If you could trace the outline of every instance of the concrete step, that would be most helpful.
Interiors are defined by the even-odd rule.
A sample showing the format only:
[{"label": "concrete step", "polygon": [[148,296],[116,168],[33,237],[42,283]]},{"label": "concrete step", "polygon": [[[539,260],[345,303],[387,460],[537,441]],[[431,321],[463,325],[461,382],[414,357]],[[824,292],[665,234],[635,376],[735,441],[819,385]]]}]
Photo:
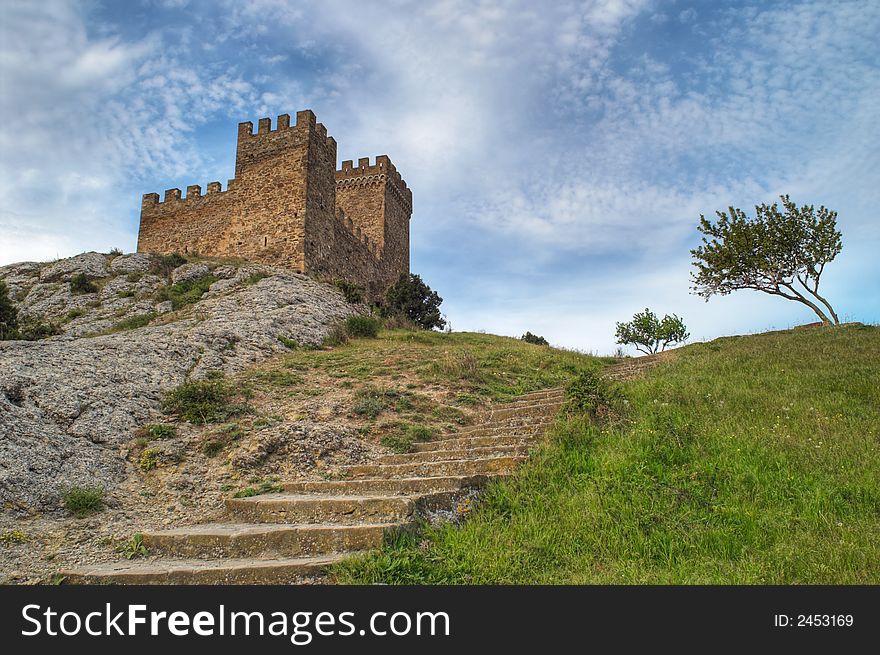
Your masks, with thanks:
[{"label": "concrete step", "polygon": [[523,455],[528,454],[528,446],[524,444],[516,444],[514,445],[494,445],[483,447],[477,447],[469,449],[445,450],[437,450],[386,455],[380,456],[376,461],[380,464],[399,464],[421,462],[429,462],[459,459],[476,459],[488,457]]},{"label": "concrete step", "polygon": [[290,584],[321,576],[327,567],[345,558],[349,554],[342,553],[300,558],[260,559],[182,560],[140,560],[115,562],[61,571],[65,584],[135,584],[139,585],[160,584]]},{"label": "concrete step", "polygon": [[561,401],[553,401],[521,406],[511,407],[505,405],[498,408],[482,413],[477,422],[488,423],[510,419],[518,419],[542,417],[552,417],[562,408],[564,403]]},{"label": "concrete step", "polygon": [[498,408],[505,408],[503,409],[530,407],[535,405],[546,404],[554,404],[564,402],[565,398],[564,394],[561,393],[557,395],[534,398],[518,399],[508,402],[501,403],[493,407]]},{"label": "concrete step", "polygon": [[304,494],[336,494],[340,495],[389,494],[408,495],[446,492],[480,488],[486,485],[491,476],[476,474],[474,475],[413,477],[392,479],[387,478],[294,482],[288,482],[283,485],[285,492]]},{"label": "concrete step", "polygon": [[356,465],[341,467],[340,473],[349,479],[370,478],[404,478],[426,476],[454,476],[480,474],[507,473],[511,471],[527,457],[523,456],[501,456],[476,459],[463,459],[397,464],[386,464]]},{"label": "concrete step", "polygon": [[407,496],[393,495],[315,495],[285,493],[281,494],[269,494],[246,498],[231,498],[226,500],[226,508],[233,520],[243,522],[270,523],[320,523],[329,522],[348,525],[356,523],[382,523],[410,520],[415,510],[415,499]]},{"label": "concrete step", "polygon": [[448,451],[455,451],[460,450],[471,451],[478,448],[497,446],[533,445],[541,439],[538,435],[514,435],[512,436],[481,436],[461,438],[452,438],[434,441],[422,442],[414,444],[415,452]]},{"label": "concrete step", "polygon": [[443,438],[462,438],[479,436],[522,435],[526,436],[543,433],[554,421],[550,419],[540,420],[532,418],[479,425],[448,434]]},{"label": "concrete step", "polygon": [[549,399],[547,398],[558,399],[563,399],[565,396],[565,390],[561,387],[557,387],[555,388],[541,390],[520,395],[515,397],[511,402],[535,401]]},{"label": "concrete step", "polygon": [[270,524],[233,524],[215,523],[187,526],[164,531],[143,532],[143,542],[151,555],[158,554],[168,557],[188,559],[301,557],[307,555],[371,549],[381,546],[386,531],[405,527],[400,524],[388,523],[351,525],[329,524],[278,525]]}]

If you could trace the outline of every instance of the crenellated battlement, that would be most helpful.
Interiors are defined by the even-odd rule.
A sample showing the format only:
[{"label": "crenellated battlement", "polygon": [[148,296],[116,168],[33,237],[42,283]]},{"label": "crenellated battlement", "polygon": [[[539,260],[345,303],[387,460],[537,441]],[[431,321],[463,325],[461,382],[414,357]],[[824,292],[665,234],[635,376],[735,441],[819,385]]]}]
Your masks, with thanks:
[{"label": "crenellated battlement", "polygon": [[378,300],[401,273],[409,271],[409,224],[412,208],[412,192],[387,155],[359,159],[357,167],[349,159],[336,171],[337,143],[311,110],[297,111],[293,120],[289,114],[238,123],[235,175],[224,190],[220,182],[210,182],[205,190],[197,184],[165,190],[164,195],[150,193],[143,195],[138,250],[150,252],[195,252],[216,256],[233,256],[290,268],[322,278],[343,278],[363,286],[371,300]]},{"label": "crenellated battlement", "polygon": [[353,160],[344,160],[335,175],[337,188],[346,188],[350,187],[381,184],[385,183],[405,206],[412,210],[412,193],[396,168],[387,155],[380,155],[375,158],[375,164],[370,165],[370,157],[360,158],[356,167]]},{"label": "crenellated battlement", "polygon": [[[182,196],[180,188],[165,189],[164,196],[161,200],[159,193],[148,193],[143,195],[142,202],[142,211],[160,208],[164,205],[177,205],[210,199],[214,200],[223,196],[227,192],[222,190],[221,182],[214,181],[207,184],[207,193],[203,195],[201,185],[187,185],[186,190],[186,195]],[[227,190],[233,188],[235,180],[229,180],[227,184]]]}]

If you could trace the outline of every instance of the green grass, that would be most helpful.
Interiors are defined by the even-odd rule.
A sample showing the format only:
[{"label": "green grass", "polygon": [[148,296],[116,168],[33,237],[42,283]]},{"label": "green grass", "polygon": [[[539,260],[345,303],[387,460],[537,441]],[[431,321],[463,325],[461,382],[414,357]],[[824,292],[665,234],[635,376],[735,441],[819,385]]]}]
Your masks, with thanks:
[{"label": "green grass", "polygon": [[622,383],[616,407],[622,419],[598,421],[580,413],[558,421],[544,446],[509,480],[493,483],[464,525],[429,528],[393,539],[381,550],[336,567],[338,581],[354,583],[408,583],[833,584],[880,583],[880,352],[880,327],[854,326],[790,331],[721,339],[680,349],[675,356],[637,380]]},{"label": "green grass", "polygon": [[473,333],[451,333],[405,330],[381,330],[378,340],[352,340],[332,350],[316,351],[298,351],[285,355],[284,364],[301,369],[320,369],[336,377],[382,384],[403,375],[414,376],[423,384],[442,384],[460,393],[474,404],[479,404],[481,398],[506,400],[516,395],[563,384],[576,372],[585,368],[596,370],[614,359],[591,357],[575,352],[549,348],[537,348],[518,339]]},{"label": "green grass", "polygon": [[233,498],[244,498],[271,493],[279,493],[283,491],[283,487],[275,482],[265,481],[256,486],[245,488],[233,494]]}]

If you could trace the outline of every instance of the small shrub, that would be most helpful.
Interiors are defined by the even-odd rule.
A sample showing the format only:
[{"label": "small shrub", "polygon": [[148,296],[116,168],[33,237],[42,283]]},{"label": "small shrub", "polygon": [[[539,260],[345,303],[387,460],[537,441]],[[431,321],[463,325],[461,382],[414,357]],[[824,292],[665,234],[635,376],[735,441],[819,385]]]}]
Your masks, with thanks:
[{"label": "small shrub", "polygon": [[64,494],[63,499],[65,508],[76,518],[83,518],[98,512],[102,510],[104,506],[103,500],[104,490],[98,487],[92,488],[73,487]]},{"label": "small shrub", "polygon": [[343,279],[338,279],[334,281],[334,285],[340,290],[347,301],[353,304],[361,303],[363,301],[364,293],[363,287]]},{"label": "small shrub", "polygon": [[64,319],[65,322],[69,322],[74,320],[86,314],[85,310],[80,308],[70,310],[65,316]]},{"label": "small shrub", "polygon": [[339,322],[332,327],[330,333],[325,337],[322,345],[325,347],[336,347],[347,343],[349,336],[345,323]]},{"label": "small shrub", "polygon": [[414,331],[421,330],[421,327],[416,323],[405,316],[400,314],[394,314],[383,318],[383,324],[386,329],[391,330],[403,330]]},{"label": "small shrub", "polygon": [[233,402],[235,397],[242,392],[223,378],[222,373],[203,380],[186,382],[165,394],[161,405],[165,412],[176,414],[188,422],[197,424],[216,423],[249,411],[247,405]]},{"label": "small shrub", "polygon": [[170,254],[157,256],[151,261],[150,271],[154,274],[161,277],[170,278],[172,272],[177,268],[187,262],[187,259],[178,253],[172,253]]},{"label": "small shrub", "polygon": [[296,350],[301,346],[298,342],[283,335],[279,334],[277,338],[279,342],[286,347],[291,350]]},{"label": "small shrub", "polygon": [[160,449],[148,448],[143,451],[139,460],[138,466],[141,471],[146,473],[158,466],[159,461],[159,457],[161,453]]},{"label": "small shrub", "polygon": [[17,310],[13,304],[9,294],[8,287],[4,281],[0,280],[0,340],[17,339],[18,335]]},{"label": "small shrub", "polygon": [[138,558],[145,558],[149,555],[148,550],[143,543],[143,537],[141,533],[135,533],[125,544],[117,550],[127,559],[130,560]]},{"label": "small shrub", "polygon": [[90,281],[88,277],[83,273],[80,273],[73,276],[70,280],[70,292],[75,295],[80,295],[92,293],[96,293],[98,289],[96,285]]},{"label": "small shrub", "polygon": [[218,278],[212,275],[206,275],[199,278],[182,282],[176,283],[168,287],[164,287],[157,292],[155,296],[157,301],[171,301],[173,310],[177,310],[188,305],[198,302],[211,286]]},{"label": "small shrub", "polygon": [[539,336],[527,331],[521,338],[522,341],[532,344],[546,346],[550,344],[543,336]]},{"label": "small shrub", "polygon": [[566,386],[566,396],[565,407],[571,412],[585,414],[594,419],[609,417],[613,412],[612,407],[618,395],[615,388],[593,371],[585,370],[576,375]]},{"label": "small shrub", "polygon": [[249,275],[241,282],[242,286],[251,286],[255,284],[261,280],[269,276],[267,272],[261,271],[255,271]]},{"label": "small shrub", "polygon": [[346,322],[346,327],[348,334],[352,337],[358,337],[373,338],[377,337],[380,327],[380,321],[375,318],[367,316],[356,315],[348,318]]},{"label": "small shrub", "polygon": [[126,280],[131,283],[135,283],[139,282],[142,278],[144,274],[141,272],[132,272],[127,274]]},{"label": "small shrub", "polygon": [[383,445],[389,448],[394,452],[400,454],[408,453],[413,451],[415,442],[421,442],[430,440],[433,436],[433,432],[429,427],[422,425],[408,425],[404,424],[402,431],[396,432],[383,436],[380,441]]},{"label": "small shrub", "polygon": [[57,335],[62,333],[62,329],[57,323],[51,322],[28,322],[20,325],[18,332],[17,338],[30,341],[34,341]]},{"label": "small shrub", "polygon": [[122,298],[131,298],[136,295],[134,290],[129,289],[125,289],[117,292],[117,297]]},{"label": "small shrub", "polygon": [[0,533],[0,543],[5,546],[24,543],[27,541],[27,536],[19,530],[8,530]]},{"label": "small shrub", "polygon": [[387,393],[370,385],[368,385],[358,390],[355,395],[355,402],[351,410],[358,415],[374,419],[387,407]]},{"label": "small shrub", "polygon": [[136,315],[118,322],[99,334],[109,334],[141,328],[151,323],[157,316],[157,312],[148,312],[148,313]]},{"label": "small shrub", "polygon": [[177,426],[172,424],[163,423],[161,424],[151,424],[145,425],[142,429],[143,435],[148,437],[151,439],[169,439],[177,437]]},{"label": "small shrub", "polygon": [[232,496],[235,498],[245,498],[270,493],[278,493],[283,491],[283,487],[281,485],[271,482],[262,482],[260,485],[243,489],[237,492]]},{"label": "small shrub", "polygon": [[122,250],[114,247],[109,251],[108,255],[111,257],[115,257],[119,256],[123,254]]},{"label": "small shrub", "polygon": [[225,441],[221,439],[212,439],[203,443],[201,450],[206,457],[212,458],[221,452],[226,445]]}]

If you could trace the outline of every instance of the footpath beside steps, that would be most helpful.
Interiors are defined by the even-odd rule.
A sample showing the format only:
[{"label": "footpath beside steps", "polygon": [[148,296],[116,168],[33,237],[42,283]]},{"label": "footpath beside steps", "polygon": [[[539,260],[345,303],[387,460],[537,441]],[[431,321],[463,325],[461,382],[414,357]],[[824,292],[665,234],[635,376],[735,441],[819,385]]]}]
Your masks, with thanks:
[{"label": "footpath beside steps", "polygon": [[509,474],[527,457],[529,448],[540,439],[564,401],[564,391],[557,388],[526,394],[483,414],[477,425],[445,438],[417,444],[412,453],[381,456],[374,463],[341,467],[339,480],[285,483],[281,493],[226,500],[227,521],[142,533],[149,559],[107,563],[60,572],[66,583],[169,584],[283,584],[313,580],[332,564],[356,552],[380,547],[389,532],[405,529],[430,512],[456,510],[461,502],[493,478]]}]

